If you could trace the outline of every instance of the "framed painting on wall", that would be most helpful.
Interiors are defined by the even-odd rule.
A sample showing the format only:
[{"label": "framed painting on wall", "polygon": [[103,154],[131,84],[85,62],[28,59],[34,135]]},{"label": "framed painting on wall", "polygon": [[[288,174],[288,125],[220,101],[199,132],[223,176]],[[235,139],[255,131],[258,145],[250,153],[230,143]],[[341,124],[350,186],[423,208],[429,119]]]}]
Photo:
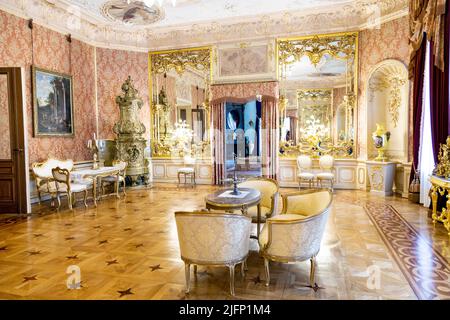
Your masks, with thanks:
[{"label": "framed painting on wall", "polygon": [[72,76],[33,67],[33,86],[34,132],[34,136],[74,136],[73,101],[73,95]]}]

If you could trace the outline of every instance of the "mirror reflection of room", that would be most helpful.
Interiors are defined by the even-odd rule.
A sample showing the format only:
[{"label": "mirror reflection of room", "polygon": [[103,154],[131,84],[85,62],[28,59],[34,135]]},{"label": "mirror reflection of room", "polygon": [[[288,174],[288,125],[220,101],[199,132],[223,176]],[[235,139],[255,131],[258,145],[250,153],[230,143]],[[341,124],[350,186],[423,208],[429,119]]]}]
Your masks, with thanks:
[{"label": "mirror reflection of room", "polygon": [[260,176],[262,171],[261,160],[261,103],[255,100],[244,103],[226,103],[225,118],[225,135],[226,175],[227,178],[232,177],[235,170],[241,176]]},{"label": "mirror reflection of room", "polygon": [[153,149],[153,154],[159,156],[183,157],[188,154],[199,158],[206,157],[209,152],[208,141],[208,110],[209,100],[208,91],[210,71],[202,65],[187,65],[183,68],[177,68],[166,60],[166,54],[162,52],[162,56],[154,55],[154,68],[152,76],[152,83],[154,114],[153,122],[155,143]]},{"label": "mirror reflection of room", "polygon": [[280,60],[280,153],[284,155],[306,153],[315,156],[332,152],[337,152],[339,156],[348,157],[353,155],[354,132],[355,86],[356,81],[355,77],[356,33],[338,35],[306,37],[292,40],[283,40],[279,42]]}]

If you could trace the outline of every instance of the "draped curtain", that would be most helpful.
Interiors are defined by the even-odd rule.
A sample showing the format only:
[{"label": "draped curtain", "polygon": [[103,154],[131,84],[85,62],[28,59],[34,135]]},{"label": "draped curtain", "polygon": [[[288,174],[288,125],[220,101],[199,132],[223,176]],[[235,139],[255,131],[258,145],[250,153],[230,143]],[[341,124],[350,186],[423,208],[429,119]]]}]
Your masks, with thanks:
[{"label": "draped curtain", "polygon": [[[272,81],[268,82],[248,83],[213,85],[211,87],[211,121],[212,125],[211,136],[212,151],[214,166],[214,184],[221,184],[225,174],[224,166],[225,150],[224,132],[225,114],[225,102],[231,102],[244,103],[256,99],[257,95],[261,96],[262,102],[262,140],[263,175],[267,177],[276,178],[278,169],[278,122],[277,117],[278,111],[277,102],[279,89],[278,82]],[[264,128],[271,128],[271,130],[264,130]]]},{"label": "draped curtain", "polygon": [[409,70],[411,79],[418,72],[414,70],[416,66],[415,62],[415,58],[422,45],[425,32],[427,35],[427,39],[432,42],[432,53],[435,57],[433,64],[443,71],[446,63],[447,65],[449,61],[445,61],[444,52],[445,45],[444,42],[445,33],[449,31],[445,29],[445,20],[446,4],[447,0],[410,0],[409,4],[410,30],[410,61]]},{"label": "draped curtain", "polygon": [[279,127],[278,123],[278,111],[276,99],[272,98],[267,98],[262,100],[262,145],[262,166],[263,176],[277,180],[277,172],[279,167],[278,162],[279,141],[278,136],[278,131]]},{"label": "draped curtain", "polygon": [[224,123],[225,109],[226,101],[219,101],[217,102],[212,102],[210,106],[210,122],[212,126],[210,133],[211,134],[210,139],[212,147],[213,164],[214,176],[214,185],[223,184],[223,180],[225,179],[225,171],[224,167],[225,159],[225,153],[224,155],[225,148],[224,131],[225,133]]},{"label": "draped curtain", "polygon": [[442,70],[438,65],[437,67],[439,58],[432,54],[430,56],[430,95],[432,143],[434,152],[434,159],[436,164],[439,150],[441,144],[445,143],[447,136],[450,134],[449,129],[449,45],[450,47],[449,39],[450,15],[446,13],[444,21],[444,41],[440,44],[444,47],[441,50],[445,63]]}]

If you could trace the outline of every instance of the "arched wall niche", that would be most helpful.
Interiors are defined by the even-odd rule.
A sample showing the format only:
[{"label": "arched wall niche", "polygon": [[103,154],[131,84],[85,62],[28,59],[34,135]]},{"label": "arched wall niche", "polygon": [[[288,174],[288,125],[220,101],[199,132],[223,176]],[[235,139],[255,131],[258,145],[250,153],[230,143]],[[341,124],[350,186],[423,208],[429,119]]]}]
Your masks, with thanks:
[{"label": "arched wall niche", "polygon": [[377,152],[372,142],[372,134],[376,129],[376,123],[382,124],[392,134],[386,150],[386,153],[390,160],[396,160],[402,162],[407,162],[408,158],[408,134],[409,88],[408,71],[405,65],[401,61],[389,59],[381,62],[372,69],[367,81],[367,125],[368,159],[376,158]]}]

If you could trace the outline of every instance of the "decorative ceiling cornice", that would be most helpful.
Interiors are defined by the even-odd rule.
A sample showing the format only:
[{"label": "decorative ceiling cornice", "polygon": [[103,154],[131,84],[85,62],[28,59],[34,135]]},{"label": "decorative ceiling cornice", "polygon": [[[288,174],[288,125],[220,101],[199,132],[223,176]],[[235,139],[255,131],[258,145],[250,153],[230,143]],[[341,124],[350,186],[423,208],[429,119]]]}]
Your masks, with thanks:
[{"label": "decorative ceiling cornice", "polygon": [[98,22],[93,16],[79,11],[64,0],[1,0],[0,9],[24,18],[33,18],[34,22],[59,32],[71,34],[75,38],[96,46],[137,51],[148,51],[217,44],[227,42],[234,42],[316,34],[360,30],[367,28],[376,28],[380,24],[399,18],[408,14],[408,0],[356,0],[352,2],[333,6],[326,9],[279,13],[251,18],[246,18],[244,22],[239,20],[218,21],[158,28],[146,27],[131,27],[117,26]]}]

